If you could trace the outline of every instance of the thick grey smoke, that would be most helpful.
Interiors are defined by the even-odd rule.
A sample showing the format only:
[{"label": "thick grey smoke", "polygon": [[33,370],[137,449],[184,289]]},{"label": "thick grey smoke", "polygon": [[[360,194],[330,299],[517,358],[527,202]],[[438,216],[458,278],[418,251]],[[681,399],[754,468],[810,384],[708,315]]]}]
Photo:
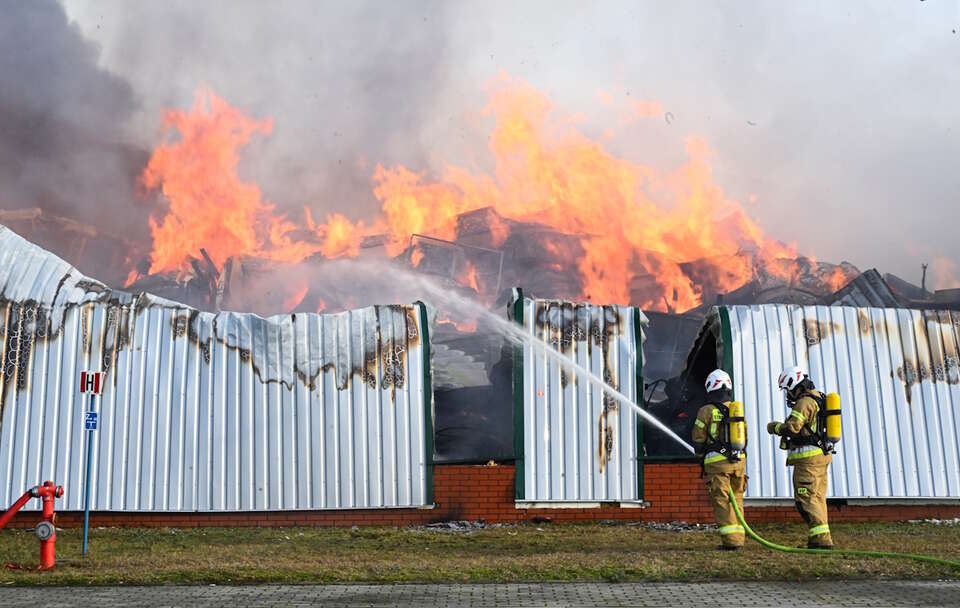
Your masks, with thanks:
[{"label": "thick grey smoke", "polygon": [[127,81],[98,67],[99,49],[68,21],[64,8],[52,0],[5,3],[0,21],[0,209],[41,207],[46,211],[123,231],[128,239],[147,233],[144,210],[133,205],[135,178],[148,157],[146,151],[129,143],[124,134],[125,123],[137,110],[137,97]]},{"label": "thick grey smoke", "polygon": [[129,78],[144,104],[132,124],[142,144],[153,147],[165,109],[190,107],[198,87],[205,86],[251,117],[273,119],[273,133],[256,138],[242,154],[241,178],[260,184],[266,198],[299,220],[305,205],[312,207],[321,221],[325,212],[341,212],[355,219],[369,217],[380,206],[373,196],[371,177],[377,163],[421,167],[426,163],[421,134],[436,110],[436,99],[455,65],[449,61],[448,3],[341,2],[287,1],[267,4],[259,2],[196,2],[187,0],[139,3],[108,1],[66,3],[90,35],[103,43],[105,63]]}]

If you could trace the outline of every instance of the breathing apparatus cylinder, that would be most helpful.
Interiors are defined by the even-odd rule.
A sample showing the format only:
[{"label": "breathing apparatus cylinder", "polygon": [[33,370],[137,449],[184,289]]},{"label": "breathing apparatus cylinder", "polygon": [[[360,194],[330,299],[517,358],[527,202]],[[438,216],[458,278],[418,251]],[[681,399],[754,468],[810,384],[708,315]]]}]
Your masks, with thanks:
[{"label": "breathing apparatus cylinder", "polygon": [[729,419],[728,432],[729,436],[728,439],[731,450],[735,452],[741,452],[745,451],[746,445],[746,434],[743,403],[738,401],[733,401],[728,403]]},{"label": "breathing apparatus cylinder", "polygon": [[825,398],[826,405],[825,410],[826,417],[825,430],[825,436],[827,441],[832,444],[840,442],[842,435],[841,412],[841,400],[839,394],[833,392],[827,394]]}]

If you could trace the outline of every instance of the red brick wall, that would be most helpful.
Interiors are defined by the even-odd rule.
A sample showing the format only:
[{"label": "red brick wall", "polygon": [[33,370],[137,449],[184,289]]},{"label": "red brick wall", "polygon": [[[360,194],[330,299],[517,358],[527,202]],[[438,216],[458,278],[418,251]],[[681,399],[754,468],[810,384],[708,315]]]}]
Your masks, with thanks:
[{"label": "red brick wall", "polygon": [[704,480],[700,476],[700,464],[676,464],[662,463],[646,465],[644,469],[644,500],[650,505],[644,511],[643,519],[647,521],[667,522],[672,521],[684,521],[692,523],[708,523],[713,521],[713,512]]},{"label": "red brick wall", "polygon": [[[644,469],[645,477],[644,489],[645,499],[651,505],[642,511],[642,519],[648,521],[680,521],[709,523],[713,521],[713,514],[704,480],[700,478],[700,468],[698,464],[664,464],[647,464]],[[932,504],[863,506],[859,505],[832,505],[828,506],[830,520],[852,522],[877,521],[902,521],[912,519],[960,517],[960,504],[936,505]],[[745,516],[749,522],[800,522],[801,518],[791,504],[780,507],[746,507]]]},{"label": "red brick wall", "polygon": [[[517,509],[514,504],[514,467],[510,464],[497,466],[439,465],[435,467],[435,509],[407,509],[215,513],[93,513],[90,518],[93,526],[160,526],[183,527],[210,526],[279,526],[302,525],[332,526],[369,525],[411,525],[454,519],[507,523],[547,518],[555,522],[603,520],[712,522],[713,517],[704,482],[700,477],[699,464],[647,464],[644,469],[645,500],[650,503],[646,509],[622,508],[603,504],[599,508]],[[910,505],[904,506],[830,506],[831,521],[898,521],[907,519],[960,517],[960,505]],[[791,506],[747,508],[747,519],[753,522],[799,522],[800,518]],[[71,527],[82,525],[82,512],[60,512],[57,520],[58,526]],[[37,520],[37,513],[20,513],[10,525],[31,527]]]}]

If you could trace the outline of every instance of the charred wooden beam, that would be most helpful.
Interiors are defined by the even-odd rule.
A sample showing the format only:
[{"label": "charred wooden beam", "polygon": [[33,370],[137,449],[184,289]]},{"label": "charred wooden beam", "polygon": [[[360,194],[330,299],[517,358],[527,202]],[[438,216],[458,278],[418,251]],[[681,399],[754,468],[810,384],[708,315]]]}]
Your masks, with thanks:
[{"label": "charred wooden beam", "polygon": [[211,258],[205,249],[201,247],[200,252],[205,260],[209,266],[210,274],[212,276],[216,279],[219,279],[220,273],[216,265]]},{"label": "charred wooden beam", "polygon": [[216,292],[214,305],[216,311],[220,311],[223,303],[229,298],[230,292],[230,286],[234,265],[234,258],[231,257],[226,260],[224,266],[222,275],[216,286]]}]

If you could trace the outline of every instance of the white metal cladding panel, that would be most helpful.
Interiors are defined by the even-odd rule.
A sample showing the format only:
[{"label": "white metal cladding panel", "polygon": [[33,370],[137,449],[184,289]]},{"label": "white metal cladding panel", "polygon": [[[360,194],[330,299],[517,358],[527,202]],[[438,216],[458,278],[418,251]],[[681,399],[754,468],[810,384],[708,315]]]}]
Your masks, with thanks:
[{"label": "white metal cladding panel", "polygon": [[62,289],[66,282],[70,288],[84,278],[68,264],[56,256],[30,243],[4,226],[0,224],[0,293],[5,300],[16,301],[30,300],[46,304],[52,303],[58,294],[66,295],[71,291]]},{"label": "white metal cladding panel", "polygon": [[232,313],[213,314],[149,305],[137,311],[136,301],[126,305],[89,304],[67,308],[61,324],[51,331],[42,309],[5,302],[0,312],[5,321],[4,401],[0,434],[0,490],[6,505],[39,480],[53,479],[67,488],[61,509],[81,509],[86,438],[81,422],[86,400],[77,391],[79,371],[102,368],[107,372],[106,387],[96,403],[102,421],[94,436],[93,510],[159,511],[277,510],[419,506],[425,504],[424,374],[417,307],[375,307],[333,315],[298,315],[267,319]]},{"label": "white metal cladding panel", "polygon": [[785,467],[785,453],[778,449],[779,438],[766,434],[766,422],[784,419],[787,411],[783,393],[776,387],[776,378],[783,367],[796,363],[809,370],[812,381],[823,391],[840,393],[843,410],[843,436],[830,469],[828,495],[841,498],[960,498],[960,366],[958,360],[960,319],[956,313],[899,309],[768,305],[729,307],[735,393],[745,404],[750,440],[747,465],[750,478],[746,497],[761,498],[792,497],[791,470]]},{"label": "white metal cladding panel", "polygon": [[[634,411],[609,397],[602,397],[599,386],[579,378],[530,346],[525,346],[523,354],[524,500],[537,502],[614,501],[634,501],[638,499],[637,474],[637,419]],[[636,396],[637,357],[633,307],[597,306],[554,301],[523,299],[524,329],[560,350],[628,396]]]},{"label": "white metal cladding panel", "polygon": [[66,487],[58,509],[82,509],[86,444],[83,416],[88,401],[78,393],[80,371],[103,369],[107,374],[104,391],[96,400],[101,425],[94,435],[92,509],[119,511],[219,511],[407,507],[424,505],[428,499],[425,441],[425,376],[419,306],[378,306],[332,315],[299,314],[262,318],[250,314],[202,313],[161,299],[110,290],[86,278],[60,260],[0,226],[0,398],[0,504],[10,504],[26,489],[48,478]]}]

